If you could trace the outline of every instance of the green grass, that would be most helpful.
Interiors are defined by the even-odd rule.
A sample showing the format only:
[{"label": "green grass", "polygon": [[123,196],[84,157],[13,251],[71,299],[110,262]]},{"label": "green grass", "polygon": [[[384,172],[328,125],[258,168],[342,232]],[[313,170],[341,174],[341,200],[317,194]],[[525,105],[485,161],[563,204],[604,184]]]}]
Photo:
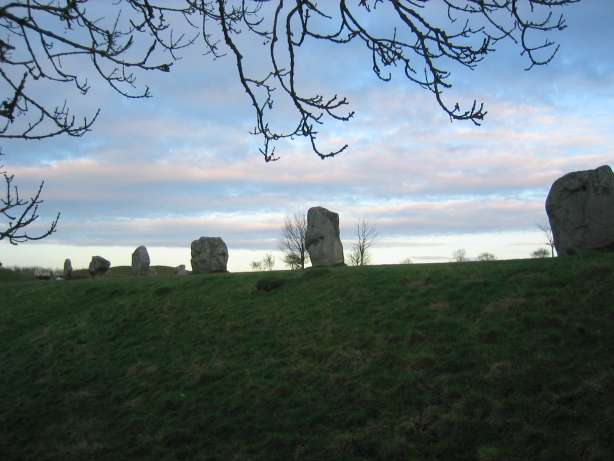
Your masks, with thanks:
[{"label": "green grass", "polygon": [[476,460],[613,460],[614,451],[614,256],[454,264],[347,267],[289,272],[199,275],[184,277],[113,277],[65,282],[3,281],[0,285],[0,459],[5,460]]}]

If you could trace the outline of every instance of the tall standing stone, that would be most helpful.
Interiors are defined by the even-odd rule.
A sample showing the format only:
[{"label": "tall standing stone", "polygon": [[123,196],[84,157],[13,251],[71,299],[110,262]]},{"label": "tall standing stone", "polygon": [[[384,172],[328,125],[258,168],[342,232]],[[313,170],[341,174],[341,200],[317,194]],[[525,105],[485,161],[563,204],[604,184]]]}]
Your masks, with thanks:
[{"label": "tall standing stone", "polygon": [[93,256],[89,265],[89,272],[91,276],[95,276],[104,275],[110,267],[111,262],[100,256]]},{"label": "tall standing stone", "polygon": [[308,210],[307,219],[307,228],[305,236],[305,244],[313,266],[319,266],[338,265],[344,263],[343,247],[340,239],[339,222],[339,214],[322,207],[313,207]]},{"label": "tall standing stone", "polygon": [[139,275],[147,275],[150,271],[150,258],[146,247],[141,245],[135,249],[135,250],[132,254],[132,273]]},{"label": "tall standing stone", "polygon": [[558,179],[554,182],[549,192],[546,202],[546,211],[548,215],[558,255],[572,255],[584,250],[614,251],[614,174],[609,166],[605,165],[596,169],[569,173]]},{"label": "tall standing stone", "polygon": [[67,280],[71,278],[72,274],[72,268],[71,259],[67,258],[66,258],[64,262],[63,271],[63,279]]},{"label": "tall standing stone", "polygon": [[226,244],[220,237],[201,237],[191,243],[191,263],[193,273],[222,272],[227,272],[228,250]]}]

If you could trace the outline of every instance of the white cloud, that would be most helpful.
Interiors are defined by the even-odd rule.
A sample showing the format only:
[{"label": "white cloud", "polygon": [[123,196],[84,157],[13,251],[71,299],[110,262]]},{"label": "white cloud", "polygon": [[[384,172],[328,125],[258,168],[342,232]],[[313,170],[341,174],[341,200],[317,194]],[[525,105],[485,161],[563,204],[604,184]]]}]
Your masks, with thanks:
[{"label": "white cloud", "polygon": [[[384,237],[383,248],[391,248],[389,238],[407,239],[428,234],[451,235],[529,229],[545,219],[543,203],[550,184],[565,172],[614,163],[614,135],[609,131],[614,121],[613,92],[601,83],[591,83],[589,70],[598,68],[603,58],[588,49],[585,57],[590,65],[573,78],[555,69],[568,68],[583,51],[574,49],[560,57],[565,62],[527,76],[497,75],[497,61],[487,65],[486,71],[463,75],[454,92],[463,99],[484,94],[490,112],[482,128],[460,122],[450,123],[428,93],[396,80],[389,86],[344,69],[330,69],[331,80],[315,76],[308,89],[330,92],[341,83],[358,114],[349,124],[325,124],[318,138],[325,147],[350,143],[349,151],[332,160],[320,161],[302,139],[280,143],[281,161],[266,165],[256,151],[260,140],[247,134],[253,123],[250,107],[227,63],[207,63],[205,76],[196,52],[179,64],[171,79],[155,77],[157,97],[148,101],[122,102],[118,97],[105,100],[108,90],[95,90],[94,103],[106,105],[95,131],[80,140],[60,139],[25,145],[8,144],[6,162],[24,192],[46,179],[42,212],[49,217],[58,209],[63,214],[58,233],[49,241],[73,245],[133,245],[182,246],[199,235],[221,235],[237,248],[258,252],[273,247],[284,215],[317,204],[339,211],[345,239],[350,238],[352,225],[363,216],[376,224]],[[422,257],[444,258],[436,252]]]}]

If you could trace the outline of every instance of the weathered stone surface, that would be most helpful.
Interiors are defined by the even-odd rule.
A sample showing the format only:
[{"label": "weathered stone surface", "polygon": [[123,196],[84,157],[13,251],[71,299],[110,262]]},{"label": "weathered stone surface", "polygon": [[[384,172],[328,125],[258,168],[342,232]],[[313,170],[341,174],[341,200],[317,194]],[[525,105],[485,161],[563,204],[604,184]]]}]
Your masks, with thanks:
[{"label": "weathered stone surface", "polygon": [[228,251],[227,247],[223,240],[219,237],[201,237],[191,243],[191,259],[192,271],[195,273],[222,272],[227,272]]},{"label": "weathered stone surface", "polygon": [[110,267],[111,265],[110,261],[109,261],[104,258],[100,256],[93,256],[89,265],[89,273],[93,276],[104,275]]},{"label": "weathered stone surface", "polygon": [[311,260],[312,266],[323,266],[343,264],[344,262],[343,247],[339,235],[339,215],[322,207],[313,207],[308,210],[307,219],[307,228],[305,236],[305,244]]},{"label": "weathered stone surface", "polygon": [[150,258],[146,247],[141,245],[142,246],[137,247],[132,254],[132,273],[139,275],[145,275],[149,274],[150,270]]},{"label": "weathered stone surface", "polygon": [[66,258],[64,262],[63,271],[63,279],[67,280],[71,278],[73,269],[72,266],[70,258]]},{"label": "weathered stone surface", "polygon": [[546,201],[546,211],[548,215],[558,255],[572,255],[584,250],[614,251],[614,174],[609,166],[605,165],[594,170],[578,171],[567,174],[555,181],[551,188]]},{"label": "weathered stone surface", "polygon": [[175,269],[175,275],[180,276],[189,275],[189,271],[186,270],[186,266],[182,264],[182,265],[177,266]]}]

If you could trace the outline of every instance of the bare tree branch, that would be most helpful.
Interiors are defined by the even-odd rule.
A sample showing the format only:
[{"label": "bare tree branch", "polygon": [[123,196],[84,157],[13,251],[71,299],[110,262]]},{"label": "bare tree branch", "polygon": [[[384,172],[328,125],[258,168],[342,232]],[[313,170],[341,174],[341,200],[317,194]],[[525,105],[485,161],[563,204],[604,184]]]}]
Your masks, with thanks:
[{"label": "bare tree branch", "polygon": [[[95,12],[102,2],[90,0],[28,0],[7,2],[0,9],[0,92],[0,138],[41,139],[62,134],[81,136],[90,130],[99,113],[99,109],[84,117],[75,117],[68,102],[56,105],[43,101],[35,90],[44,84],[69,85],[85,96],[90,88],[89,77],[97,75],[117,92],[128,98],[150,97],[150,88],[136,89],[137,71],[169,71],[181,49],[195,44],[199,37],[205,54],[217,59],[227,54],[234,59],[238,77],[255,114],[253,134],[263,139],[260,151],[265,161],[278,160],[274,147],[280,139],[306,138],[314,153],[323,159],[335,156],[348,149],[347,143],[322,149],[318,139],[319,131],[327,121],[349,121],[354,115],[348,99],[335,93],[327,94],[305,90],[301,83],[306,78],[300,65],[310,43],[327,42],[341,47],[353,41],[362,44],[370,53],[370,66],[377,77],[385,81],[392,79],[396,71],[410,82],[431,93],[435,101],[451,120],[468,120],[479,126],[488,112],[478,99],[464,103],[449,98],[446,92],[452,88],[453,70],[457,64],[472,70],[504,40],[513,40],[527,60],[527,69],[552,62],[559,47],[545,35],[567,27],[561,9],[581,0],[370,0],[318,2],[314,0],[117,0],[103,10],[110,18]],[[290,102],[295,117],[288,128],[275,128],[272,121],[274,108],[284,99]]]},{"label": "bare tree branch", "polygon": [[[194,12],[188,5],[178,9],[157,5],[147,0],[120,0],[113,3],[118,13],[112,18],[97,17],[85,6],[97,7],[89,0],[29,0],[10,2],[0,7],[0,88],[4,95],[0,97],[0,138],[15,139],[42,139],[58,135],[81,136],[89,131],[99,114],[99,108],[91,116],[80,119],[73,115],[66,100],[62,105],[51,105],[35,90],[44,84],[69,85],[85,96],[90,89],[87,74],[96,74],[116,91],[127,98],[150,97],[149,87],[135,91],[136,75],[132,69],[167,72],[176,58],[175,52],[194,43],[197,35],[187,39],[184,35],[174,37],[166,14]],[[162,60],[158,49],[167,57]],[[120,6],[127,6],[132,15]]]},{"label": "bare tree branch", "polygon": [[36,235],[30,234],[24,229],[32,224],[39,218],[38,211],[38,206],[44,202],[40,197],[44,186],[44,181],[41,182],[36,192],[32,197],[25,199],[21,197],[17,186],[13,183],[14,179],[14,175],[9,175],[0,164],[0,174],[3,178],[5,183],[4,194],[0,196],[0,216],[7,223],[0,226],[0,241],[7,239],[11,244],[16,245],[27,241],[40,240],[52,234],[56,229],[60,217],[60,213],[54,218],[48,228],[41,233]]}]

